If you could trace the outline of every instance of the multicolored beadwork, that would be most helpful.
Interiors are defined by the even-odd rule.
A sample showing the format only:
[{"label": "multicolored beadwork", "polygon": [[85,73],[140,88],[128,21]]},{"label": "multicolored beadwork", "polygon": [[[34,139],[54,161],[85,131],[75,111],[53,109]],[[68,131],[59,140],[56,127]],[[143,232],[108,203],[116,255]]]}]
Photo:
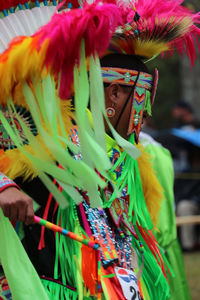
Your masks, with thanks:
[{"label": "multicolored beadwork", "polygon": [[[100,246],[101,255],[101,259],[102,263],[105,268],[109,266],[118,262],[118,255],[115,246],[115,242],[113,238],[112,231],[108,223],[106,214],[104,210],[102,209],[94,209],[89,206],[85,200],[82,204],[85,214],[88,223],[93,236],[94,236]],[[87,224],[83,224],[85,228]]]},{"label": "multicolored beadwork", "polygon": [[[131,234],[137,238],[137,234],[136,233],[133,225],[128,219],[128,208],[127,193],[125,197],[116,198],[112,203],[109,209],[109,212],[116,227],[119,228],[124,225],[128,230]],[[107,189],[105,191],[105,195],[108,202],[112,194],[112,192]]]},{"label": "multicolored beadwork", "polygon": [[132,70],[120,68],[110,67],[101,67],[102,73],[103,81],[107,83],[114,82],[123,85],[131,86],[135,86],[132,97],[132,105],[127,133],[128,136],[134,132],[136,144],[138,142],[139,134],[143,116],[143,113],[145,105],[145,101],[148,101],[148,97],[145,96],[147,91],[151,92],[151,104],[153,104],[154,99],[156,91],[158,80],[158,72],[156,68],[155,73],[154,79],[150,74],[144,72],[140,72],[136,70]]},{"label": "multicolored beadwork", "polygon": [[132,98],[132,105],[130,114],[129,123],[127,134],[128,136],[134,132],[135,134],[135,139],[137,143],[139,137],[140,129],[142,122],[143,114],[145,103],[145,89],[137,86],[136,84],[136,88],[134,90]]},{"label": "multicolored beadwork", "polygon": [[130,246],[129,246],[132,242],[132,237],[129,235],[127,235],[123,237],[120,235],[119,231],[116,230],[115,233],[116,248],[119,258],[118,266],[128,269],[131,269],[132,263],[132,256]]},{"label": "multicolored beadwork", "polygon": [[2,173],[0,171],[0,192],[7,188],[8,187],[13,187],[11,186],[16,187],[18,188],[17,184],[10,179]]},{"label": "multicolored beadwork", "polygon": [[[108,67],[102,67],[101,69],[102,73],[103,81],[109,83],[113,82],[118,83],[122,85],[134,86],[138,75],[138,71],[120,68]],[[142,87],[150,91],[152,90],[153,84],[153,76],[149,74],[144,72],[140,72],[139,77],[137,81],[137,85],[138,87]]]},{"label": "multicolored beadwork", "polygon": [[[114,148],[113,147],[111,154],[110,153],[109,157],[113,166],[115,165],[115,164],[118,160],[120,156],[120,152],[118,151]],[[116,176],[116,178],[113,178],[113,175],[112,178],[114,180],[115,180],[120,177],[122,170],[123,170],[124,162],[123,163],[116,167],[113,172]]]},{"label": "multicolored beadwork", "polygon": [[1,277],[0,278],[0,300],[12,300],[12,295],[7,281],[5,277],[3,276]]},{"label": "multicolored beadwork", "polygon": [[[16,106],[16,114],[13,110],[11,113],[7,107],[6,108],[0,107],[0,109],[3,113],[9,124],[15,129],[16,129],[20,136],[21,140],[23,144],[28,144],[28,140],[27,140],[22,128],[21,123],[20,125],[19,118],[20,118],[32,133],[33,135],[37,135],[37,130],[34,122],[29,111],[27,111],[24,107],[20,106]],[[3,125],[0,120],[0,147],[4,149],[5,150],[15,148],[15,146],[12,140],[5,129]]]},{"label": "multicolored beadwork", "polygon": [[[77,125],[74,126],[70,129],[71,133],[69,137],[72,142],[79,147],[80,147],[80,140],[78,134]],[[80,152],[76,153],[74,153],[73,156],[75,160],[81,160],[82,158],[82,156]]]}]

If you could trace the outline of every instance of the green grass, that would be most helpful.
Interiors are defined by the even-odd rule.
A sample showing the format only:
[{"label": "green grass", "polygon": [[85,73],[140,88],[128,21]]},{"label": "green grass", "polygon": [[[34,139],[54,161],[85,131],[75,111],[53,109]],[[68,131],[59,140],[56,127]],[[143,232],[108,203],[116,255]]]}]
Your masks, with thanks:
[{"label": "green grass", "polygon": [[187,278],[191,293],[192,300],[200,300],[200,252],[195,252],[193,253],[184,253],[183,258],[184,256],[184,261],[186,274]]}]

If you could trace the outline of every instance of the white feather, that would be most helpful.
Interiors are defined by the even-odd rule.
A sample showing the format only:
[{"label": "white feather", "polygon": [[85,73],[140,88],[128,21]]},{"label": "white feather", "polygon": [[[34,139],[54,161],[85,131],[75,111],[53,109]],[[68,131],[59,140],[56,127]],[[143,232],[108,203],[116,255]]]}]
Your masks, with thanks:
[{"label": "white feather", "polygon": [[31,9],[20,10],[15,13],[9,15],[0,20],[0,54],[4,52],[7,48],[9,44],[15,37],[20,36],[29,36],[33,34],[42,26],[48,23],[56,10],[56,6],[44,6],[42,7],[35,7]]}]

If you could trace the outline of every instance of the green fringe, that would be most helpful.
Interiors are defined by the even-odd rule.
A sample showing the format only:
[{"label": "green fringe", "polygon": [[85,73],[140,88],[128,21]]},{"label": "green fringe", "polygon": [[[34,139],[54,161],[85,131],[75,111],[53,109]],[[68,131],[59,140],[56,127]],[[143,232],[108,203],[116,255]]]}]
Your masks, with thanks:
[{"label": "green fringe", "polygon": [[[64,285],[68,284],[71,286],[76,287],[77,269],[76,264],[73,258],[74,255],[78,256],[80,247],[79,243],[63,235],[56,233],[56,254],[54,270],[54,279],[60,279]],[[73,201],[70,197],[65,194],[69,202],[69,206],[63,210],[58,207],[57,221],[57,225],[59,225],[63,228],[67,228],[69,230],[74,232],[76,225],[78,221],[75,212],[75,206]],[[61,220],[61,223],[58,222]]]},{"label": "green fringe", "polygon": [[148,113],[149,117],[150,116],[152,115],[151,104],[151,95],[150,91],[146,91],[145,99],[144,110],[144,111]]},{"label": "green fringe", "polygon": [[[50,300],[78,300],[79,298],[77,291],[72,290],[66,286],[60,284],[56,282],[47,280],[48,279],[41,279],[41,281],[49,299]],[[95,298],[96,297],[90,296],[83,296],[83,300],[94,300]]]},{"label": "green fringe", "polygon": [[[128,154],[124,151],[120,156],[118,160],[112,168],[111,171],[112,172],[120,165],[124,162],[123,170],[120,177],[116,181],[116,186],[121,192],[125,186],[128,185],[129,205],[129,220],[133,222],[134,225],[137,223],[144,228],[148,229],[152,229],[152,223],[146,204],[143,192],[142,184],[139,170],[137,160],[132,159]],[[142,280],[144,281],[147,291],[149,295],[150,299],[160,299],[165,300],[169,298],[169,286],[167,280],[163,274],[161,269],[156,260],[142,236],[138,230],[137,226],[134,226],[140,241],[142,242],[143,246],[143,255],[139,244],[139,240],[133,239],[133,246],[137,253],[140,267],[142,265],[142,261],[144,262],[144,266],[142,276]],[[108,202],[105,201],[105,206],[110,207],[113,201],[116,197],[115,191]],[[134,135],[131,135],[129,141],[134,144]],[[168,263],[160,248],[165,263],[169,267]],[[135,212],[133,217],[132,212]]]},{"label": "green fringe", "polygon": [[[49,293],[53,294],[49,300],[66,300],[70,299],[74,300],[76,299],[91,300],[96,299],[91,296],[86,296],[82,295],[83,291],[82,289],[79,290],[80,285],[83,286],[82,277],[78,276],[79,272],[74,256],[79,259],[81,254],[81,244],[63,235],[56,233],[56,254],[54,270],[54,279],[57,279],[62,282],[63,286],[59,284],[52,282],[45,282],[45,286],[46,286]],[[63,191],[64,195],[67,199],[69,203],[69,206],[63,210],[58,207],[57,221],[57,225],[59,225],[63,228],[66,228],[70,231],[74,232],[78,229],[78,235],[86,234],[80,225],[77,213],[76,205],[74,203],[73,199],[70,197]],[[65,287],[67,285],[77,288],[75,292]],[[56,296],[53,295],[56,293]]]},{"label": "green fringe", "polygon": [[[133,222],[134,225],[136,222],[144,228],[152,229],[153,225],[148,211],[143,192],[142,184],[139,170],[137,160],[135,160],[129,155],[124,151],[119,158],[112,168],[109,174],[111,174],[115,169],[125,161],[121,175],[116,181],[116,185],[120,192],[125,186],[128,185],[129,205],[129,221]],[[110,207],[112,203],[117,196],[115,191],[114,191],[109,201],[107,202],[104,201],[104,207]],[[133,133],[128,140],[133,144],[135,142]],[[133,214],[134,211],[134,216]]]},{"label": "green fringe", "polygon": [[[155,258],[145,242],[145,241],[140,233],[139,229],[135,225],[135,229],[140,241],[142,242],[144,248],[143,249],[143,253],[144,265],[142,275],[142,279],[144,282],[149,295],[150,299],[160,299],[165,300],[169,298],[170,296],[170,292],[169,285],[165,277],[162,272],[161,268],[158,264]],[[140,249],[139,240],[138,242],[135,238],[133,241],[133,248],[137,247],[137,249]],[[142,262],[142,253],[139,251],[137,251],[139,263],[141,266]],[[162,250],[158,249],[162,252],[162,254],[164,261],[167,265],[169,267],[168,263]]]},{"label": "green fringe", "polygon": [[77,292],[70,289],[65,286],[60,284],[56,282],[50,281],[45,279],[41,279],[42,283],[49,298],[49,300],[77,300],[78,298],[78,294]]}]

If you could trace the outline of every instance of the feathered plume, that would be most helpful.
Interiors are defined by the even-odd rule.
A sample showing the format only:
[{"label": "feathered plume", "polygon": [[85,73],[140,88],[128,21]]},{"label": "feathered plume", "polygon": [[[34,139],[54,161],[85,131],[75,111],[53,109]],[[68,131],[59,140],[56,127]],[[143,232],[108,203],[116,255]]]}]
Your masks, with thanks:
[{"label": "feathered plume", "polygon": [[124,24],[113,37],[109,48],[110,52],[115,52],[139,55],[140,57],[150,58],[166,51],[172,53],[176,50],[181,54],[185,52],[188,56],[193,64],[196,57],[195,40],[199,47],[198,38],[200,35],[200,30],[197,26],[200,22],[200,13],[195,14],[190,10],[182,6],[182,0],[138,0],[140,1],[135,1],[128,4],[121,1],[119,3]]},{"label": "feathered plume", "polygon": [[102,5],[98,2],[91,5],[85,4],[83,8],[69,11],[54,15],[50,23],[42,28],[35,36],[39,36],[39,45],[42,45],[45,41],[49,41],[49,44],[45,58],[44,63],[48,67],[52,68],[53,72],[57,75],[61,72],[60,83],[60,89],[59,96],[62,98],[67,98],[70,92],[70,88],[73,82],[73,69],[75,64],[79,62],[80,54],[80,47],[82,39],[85,39],[86,51],[86,58],[92,54],[97,53],[101,56],[105,51],[109,43],[111,37],[117,25],[120,25],[120,14],[117,6],[112,4],[106,4]]},{"label": "feathered plume", "polygon": [[[80,9],[74,9],[70,11],[54,14],[51,21],[47,25],[43,27],[35,34],[28,38],[19,38],[11,44],[9,48],[0,58],[0,78],[4,77],[5,79],[9,78],[9,82],[2,80],[0,84],[1,95],[5,98],[11,93],[13,86],[17,83],[26,81],[29,77],[34,75],[33,70],[37,69],[39,77],[41,72],[47,66],[50,71],[52,70],[55,76],[60,77],[60,90],[59,94],[61,98],[67,98],[70,94],[73,81],[73,67],[79,62],[81,42],[84,38],[86,47],[86,57],[96,53],[100,56],[105,52],[111,37],[116,28],[121,22],[120,12],[117,5],[109,4],[104,4],[96,3],[91,5],[85,4],[84,8]],[[26,65],[23,70],[21,66],[26,60]],[[23,71],[19,73],[19,67]],[[30,53],[34,53],[33,57]],[[10,67],[12,65],[12,71]]]}]

